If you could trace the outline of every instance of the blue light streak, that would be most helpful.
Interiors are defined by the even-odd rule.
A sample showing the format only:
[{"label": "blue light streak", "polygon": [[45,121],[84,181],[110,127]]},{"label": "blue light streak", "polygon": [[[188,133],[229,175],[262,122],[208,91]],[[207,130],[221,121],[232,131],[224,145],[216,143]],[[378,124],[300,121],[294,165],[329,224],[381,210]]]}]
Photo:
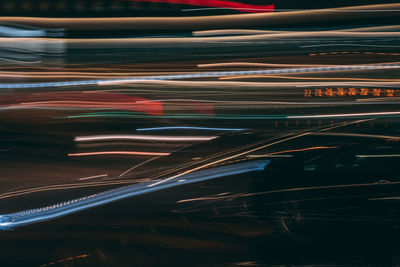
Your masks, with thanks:
[{"label": "blue light streak", "polygon": [[87,196],[55,204],[50,206],[16,212],[14,213],[0,215],[0,230],[8,230],[25,225],[53,219],[70,214],[95,207],[104,205],[118,200],[178,186],[188,184],[234,175],[256,171],[262,171],[271,162],[268,160],[253,161],[212,168],[186,174],[169,180],[166,178],[164,183],[159,182],[165,180],[155,180],[129,185]]},{"label": "blue light streak", "polygon": [[238,128],[216,128],[204,127],[200,127],[180,126],[171,126],[169,127],[161,127],[143,128],[139,128],[135,130],[138,131],[150,131],[169,130],[183,130],[187,129],[192,130],[197,130],[216,131],[243,131],[248,129],[242,128],[244,129]]}]

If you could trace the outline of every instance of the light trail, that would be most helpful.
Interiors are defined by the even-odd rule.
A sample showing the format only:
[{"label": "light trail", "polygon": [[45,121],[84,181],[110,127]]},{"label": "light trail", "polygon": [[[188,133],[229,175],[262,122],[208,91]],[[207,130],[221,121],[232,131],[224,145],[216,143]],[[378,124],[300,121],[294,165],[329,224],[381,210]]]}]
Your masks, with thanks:
[{"label": "light trail", "polygon": [[[365,78],[345,77],[339,77],[341,78],[335,77],[309,77],[289,76],[268,75],[244,75],[246,76],[241,76],[221,77],[218,79],[223,80],[235,79],[248,78],[265,78],[284,79],[305,80],[333,80],[346,81],[350,80],[359,81],[368,81],[395,82],[400,82],[400,79],[381,79]],[[299,86],[303,86],[305,85],[301,85]]]},{"label": "light trail", "polygon": [[78,180],[82,181],[87,180],[100,178],[104,178],[108,176],[108,174],[103,174],[99,175],[91,176],[79,178]]},{"label": "light trail", "polygon": [[320,22],[322,17],[324,21],[332,21],[363,18],[367,15],[372,19],[376,19],[380,17],[397,16],[400,9],[400,3],[395,3],[391,4],[380,4],[355,6],[323,9],[301,10],[285,12],[272,12],[252,14],[227,15],[183,17],[124,17],[102,18],[51,18],[29,17],[0,17],[0,24],[7,25],[4,23],[13,24],[30,25],[38,27],[49,28],[62,28],[67,31],[72,30],[147,30],[151,29],[156,30],[169,30],[173,29],[178,30],[195,30],[232,27],[239,28],[245,25],[251,25],[254,27],[265,27],[286,24],[291,21],[296,21],[300,23]]},{"label": "light trail", "polygon": [[164,141],[181,142],[204,141],[209,141],[218,138],[218,136],[165,136],[145,135],[95,135],[91,136],[79,136],[74,138],[75,142],[96,141],[121,140],[132,140],[153,141]]},{"label": "light trail", "polygon": [[133,155],[152,156],[166,156],[170,155],[170,153],[156,152],[150,152],[132,151],[102,151],[98,152],[93,152],[73,153],[69,153],[68,156],[72,157],[87,156],[106,155]]},{"label": "light trail", "polygon": [[322,44],[310,45],[300,46],[301,48],[314,47],[334,46],[356,46],[373,47],[379,47],[377,48],[386,47],[395,48],[399,48],[400,46],[384,45],[375,45],[357,44],[346,44],[338,43],[335,43],[331,44]]},{"label": "light trail", "polygon": [[[124,112],[105,112],[89,113],[77,115],[73,115],[62,117],[54,117],[54,119],[71,118],[71,119],[76,118],[117,117],[120,118],[157,118],[180,119],[197,119],[220,120],[276,120],[289,119],[287,120],[296,119],[307,119],[330,118],[355,118],[370,117],[374,118],[383,117],[396,117],[400,115],[400,110],[395,112],[382,112],[360,113],[329,114],[311,115],[266,115],[262,114],[252,115],[218,114],[214,116],[191,114],[168,114],[160,116],[144,115],[130,113]],[[399,103],[394,101],[392,102],[382,102],[382,104],[397,104]],[[368,101],[370,102],[354,102],[357,103],[364,104],[368,103],[373,104],[377,104],[374,102]]]},{"label": "light trail", "polygon": [[378,154],[376,155],[356,155],[357,158],[381,158],[396,157],[400,157],[400,154]]},{"label": "light trail", "polygon": [[294,119],[313,118],[328,118],[347,117],[360,117],[379,116],[385,116],[396,115],[400,115],[400,111],[394,111],[392,112],[381,112],[361,113],[354,113],[340,114],[336,114],[316,115],[311,115],[291,116],[287,116],[288,119]]},{"label": "light trail", "polygon": [[[118,200],[165,189],[171,188],[182,185],[189,184],[245,173],[259,171],[263,171],[270,161],[268,160],[259,160],[249,162],[213,168],[183,175],[179,181],[173,181],[165,182],[161,185],[153,181],[140,183],[117,188],[76,199],[54,204],[54,205],[7,214],[0,214],[0,230],[8,230],[25,225],[53,219],[63,216],[110,203]],[[154,186],[148,187],[153,184]]]},{"label": "light trail", "polygon": [[199,64],[196,66],[199,68],[204,68],[225,67],[322,67],[343,66],[347,66],[345,65],[339,65],[319,64],[288,64],[268,63],[248,62],[222,62],[224,63],[219,63]]},{"label": "light trail", "polygon": [[122,177],[133,170],[139,167],[159,158],[163,156],[157,156],[155,157],[154,157],[150,159],[144,161],[140,163],[135,165],[122,173],[117,177],[121,178]]},{"label": "light trail", "polygon": [[180,126],[171,126],[169,127],[161,127],[143,128],[139,128],[135,130],[138,131],[150,131],[177,130],[187,130],[185,129],[192,130],[196,130],[215,131],[243,131],[248,129],[240,128],[216,128],[204,127],[200,127]]},{"label": "light trail", "polygon": [[182,203],[196,201],[202,201],[215,200],[228,199],[232,199],[242,195],[245,193],[232,194],[232,192],[226,192],[218,194],[209,196],[196,198],[185,199],[177,201],[176,203]]},{"label": "light trail", "polygon": [[305,132],[307,133],[304,133],[293,136],[273,142],[267,144],[256,148],[251,149],[251,150],[239,153],[232,156],[231,156],[208,163],[184,172],[171,177],[157,182],[153,184],[149,185],[149,187],[152,187],[175,179],[182,176],[208,167],[228,160],[256,151],[276,144],[290,140],[304,136],[310,134],[310,132]]},{"label": "light trail", "polygon": [[[194,36],[209,36],[232,35],[244,35],[267,34],[278,34],[294,32],[298,33],[302,33],[319,32],[317,31],[303,31],[299,30],[289,31],[267,30],[242,29],[232,29],[226,28],[228,29],[209,30],[193,31],[192,34]],[[373,32],[398,31],[400,30],[400,27],[396,26],[383,26],[381,27],[370,27],[356,28],[344,29],[332,30],[332,32]],[[323,32],[329,32],[328,30]]]},{"label": "light trail", "polygon": [[274,12],[274,4],[264,5],[253,5],[244,3],[222,0],[187,0],[183,1],[179,0],[127,0],[133,2],[153,2],[168,3],[185,5],[196,6],[203,6],[215,8],[230,9],[236,10],[244,12]]},{"label": "light trail", "polygon": [[193,31],[192,34],[194,36],[207,36],[226,35],[243,35],[262,34],[271,34],[282,33],[286,31],[278,31],[260,30],[240,29],[222,29],[220,30],[211,30],[197,31]]},{"label": "light trail", "polygon": [[[400,12],[400,9],[393,10],[379,9],[371,9],[367,10],[359,9],[345,10],[333,9],[325,8],[327,9],[322,9],[317,11],[334,12],[352,12],[356,13],[363,12],[386,12],[395,11]],[[198,8],[182,9],[182,11],[199,11],[212,10],[229,9],[231,8],[217,7],[210,7],[208,8]],[[283,12],[287,12],[306,11],[310,11],[310,9],[276,9],[275,7],[274,11]],[[254,8],[244,8],[242,9],[257,10]],[[263,10],[264,9],[260,9],[258,10]]]},{"label": "light trail", "polygon": [[387,139],[390,140],[400,140],[400,137],[398,136],[379,135],[371,134],[367,134],[349,133],[338,133],[328,132],[326,133],[312,133],[312,135],[337,136],[357,137],[366,138]]},{"label": "light trail", "polygon": [[268,157],[283,158],[291,158],[294,156],[292,155],[281,155],[277,154],[279,155],[271,154],[266,154],[262,155],[249,155],[246,157],[251,158],[257,158]]},{"label": "light trail", "polygon": [[[91,187],[116,185],[120,186],[122,184],[130,184],[133,182],[130,180],[109,180],[107,181],[97,181],[83,182],[68,184],[61,184],[48,186],[44,186],[27,189],[20,190],[16,190],[11,192],[0,194],[0,199],[13,198],[22,195],[31,194],[39,192],[59,190],[67,190],[71,189]],[[179,171],[179,168],[177,169],[161,172],[158,177],[167,176],[171,174],[174,171]],[[343,123],[341,124],[319,130],[319,132],[345,126]],[[214,154],[211,158],[203,159],[203,161],[209,160],[218,156],[222,156],[226,152]],[[355,121],[351,123],[347,123],[347,125],[364,122],[372,119],[366,120],[361,120]],[[264,143],[265,142],[259,142],[256,144],[247,145],[245,148],[247,148]],[[234,149],[229,151],[231,153],[236,152],[243,148],[238,149]],[[190,167],[193,163],[189,164],[185,164],[184,167]],[[269,140],[271,141],[279,138],[274,138]],[[148,181],[148,179],[143,179],[144,181]],[[314,131],[312,135],[316,134]],[[157,177],[152,177],[156,179]]]},{"label": "light trail", "polygon": [[120,79],[88,80],[67,81],[57,82],[48,82],[26,83],[4,83],[0,84],[0,89],[13,89],[32,88],[55,87],[80,86],[85,85],[108,85],[128,83],[134,83],[143,81],[160,80],[173,80],[211,77],[232,76],[252,75],[269,74],[292,73],[302,73],[323,72],[340,71],[363,70],[394,69],[400,68],[400,64],[397,62],[393,62],[389,63],[372,64],[356,65],[349,65],[341,66],[297,68],[275,69],[231,71],[198,72],[196,73],[176,75],[166,75],[133,77]]},{"label": "light trail", "polygon": [[[323,146],[317,146],[313,147],[309,147],[301,149],[297,149],[287,150],[275,152],[270,153],[262,155],[248,155],[247,157],[255,158],[260,157],[265,157],[277,155],[290,152],[300,152],[312,150],[330,149],[337,148],[335,145],[335,147]],[[285,155],[279,155],[282,156],[287,156]]]},{"label": "light trail", "polygon": [[[272,82],[236,81],[219,80],[215,81],[190,81],[168,80],[156,80],[142,81],[137,83],[147,85],[164,85],[170,87],[168,92],[179,93],[183,91],[175,90],[177,86],[181,87],[185,86],[189,86],[202,91],[199,92],[208,92],[207,87],[214,87],[220,91],[217,92],[231,92],[226,88],[233,89],[271,89],[276,89],[276,87],[283,88],[312,86],[311,82]],[[350,86],[377,87],[396,87],[400,86],[400,82],[390,82],[380,81],[378,82],[346,82],[346,85]],[[131,92],[136,92],[134,88],[127,89],[100,89],[95,92],[122,92],[126,91]],[[332,86],[332,82],[319,82],[318,86]],[[142,90],[145,92],[154,92],[154,90]],[[189,99],[179,99],[181,100],[190,101]],[[221,101],[209,100],[216,102],[221,102]],[[270,102],[268,101],[257,101],[260,102]],[[195,100],[202,102],[203,100]],[[271,74],[270,74],[270,76],[276,76]],[[230,101],[222,101],[226,102]]]},{"label": "light trail", "polygon": [[[194,168],[160,181],[150,185],[148,186],[150,187],[170,181],[180,177],[180,176],[188,174],[194,171],[197,171],[207,167],[211,166],[239,157],[247,154],[256,151],[284,142],[312,134],[312,132],[304,132],[299,134],[291,136],[272,142],[266,144],[259,147],[253,148],[247,151],[242,152],[231,156],[214,161]],[[330,127],[324,128],[318,131],[324,131],[336,128],[342,127],[356,123],[362,122],[367,120],[357,120],[359,121],[355,121],[347,123],[343,123]]]}]

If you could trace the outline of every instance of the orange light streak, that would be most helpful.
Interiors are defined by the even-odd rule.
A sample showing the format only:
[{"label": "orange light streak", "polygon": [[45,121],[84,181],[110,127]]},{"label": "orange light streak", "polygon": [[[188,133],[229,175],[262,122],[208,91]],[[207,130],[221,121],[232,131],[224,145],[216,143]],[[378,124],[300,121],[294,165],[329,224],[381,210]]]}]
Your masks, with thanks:
[{"label": "orange light streak", "polygon": [[166,156],[170,155],[170,153],[156,152],[151,152],[131,151],[102,151],[100,152],[92,152],[74,153],[70,153],[67,155],[71,157],[82,156],[87,156],[106,155],[134,155],[153,156]]}]

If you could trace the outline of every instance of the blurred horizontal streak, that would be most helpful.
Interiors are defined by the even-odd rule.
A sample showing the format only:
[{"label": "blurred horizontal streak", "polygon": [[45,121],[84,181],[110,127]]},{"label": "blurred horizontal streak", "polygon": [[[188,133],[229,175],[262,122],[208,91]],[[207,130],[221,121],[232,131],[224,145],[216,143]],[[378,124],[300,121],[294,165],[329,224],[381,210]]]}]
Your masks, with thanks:
[{"label": "blurred horizontal streak", "polygon": [[[193,31],[192,36],[207,36],[230,35],[242,35],[265,34],[277,34],[294,32],[301,33],[305,31],[300,30],[287,31],[281,30],[282,31],[272,30],[265,30],[243,29],[220,29],[216,30]],[[394,26],[388,26],[366,27],[345,29],[331,30],[334,32],[373,32],[400,31],[400,26],[396,25]],[[321,30],[316,30],[314,31],[307,31],[310,32],[318,32]]]},{"label": "blurred horizontal streak", "polygon": [[77,142],[97,141],[116,140],[132,140],[153,141],[162,141],[181,142],[204,141],[209,141],[219,137],[215,136],[164,136],[144,135],[95,135],[91,136],[80,136],[73,138]]},{"label": "blurred horizontal streak", "polygon": [[[282,115],[278,114],[272,115],[266,115],[262,114],[252,115],[219,114],[215,116],[196,115],[190,114],[183,115],[179,114],[166,115],[160,116],[150,116],[135,114],[114,113],[98,112],[99,113],[85,114],[73,115],[61,117],[55,117],[55,119],[66,118],[99,118],[103,117],[118,118],[138,118],[142,119],[151,118],[184,119],[197,119],[202,120],[206,119],[211,120],[268,120],[295,119],[305,119],[328,118],[378,118],[397,117],[400,115],[400,111],[398,112],[390,112],[354,113],[332,114],[322,114],[316,115],[312,114],[308,115]],[[311,101],[309,104],[310,105],[314,104]],[[397,102],[391,104],[399,104]]]},{"label": "blurred horizontal streak", "polygon": [[19,78],[39,79],[48,78],[56,79],[63,78],[115,78],[127,76],[132,75],[152,75],[156,74],[160,75],[165,74],[178,74],[183,72],[166,72],[168,71],[161,72],[157,71],[151,72],[135,72],[123,73],[115,72],[103,73],[99,72],[95,73],[79,72],[29,72],[14,71],[12,72],[6,71],[1,71],[0,77]]},{"label": "blurred horizontal streak", "polygon": [[400,25],[391,25],[387,26],[378,26],[366,27],[356,28],[344,29],[340,31],[376,31],[380,32],[391,31],[400,31]]},{"label": "blurred horizontal streak", "polygon": [[303,41],[294,39],[296,38],[324,38],[328,37],[345,38],[367,38],[400,37],[400,32],[361,32],[329,31],[291,31],[280,33],[251,35],[229,36],[205,37],[184,37],[134,38],[73,38],[75,39],[62,38],[0,38],[0,47],[18,47],[18,45],[31,45],[33,41],[43,46],[51,47],[52,45],[65,46],[70,49],[113,48],[131,48],[139,46],[154,47],[160,48],[176,47],[180,45],[189,45],[194,48],[208,46],[220,46],[227,43],[232,44],[243,44],[247,45],[260,43],[261,44],[271,44],[282,43],[282,38],[287,38],[286,42],[289,42],[293,39],[296,43],[302,43]]},{"label": "blurred horizontal streak", "polygon": [[54,107],[38,106],[34,106],[14,105],[9,105],[7,106],[3,106],[5,107],[0,106],[0,111],[13,110],[56,110],[54,111],[61,110],[65,110],[69,111],[76,110],[82,111],[93,110],[93,111],[98,110],[107,110],[111,108],[99,107],[58,107],[60,106]]},{"label": "blurred horizontal streak", "polygon": [[173,130],[197,130],[216,131],[242,131],[247,129],[233,128],[217,128],[203,127],[199,127],[179,126],[171,126],[169,127],[161,127],[143,128],[139,128],[135,130],[138,131],[154,131]]},{"label": "blurred horizontal streak", "polygon": [[333,82],[325,82],[305,83],[302,85],[297,85],[297,87],[319,86],[347,86],[366,87],[380,87],[384,88],[389,87],[395,87],[399,86],[398,82],[349,82],[342,82],[336,81],[338,82],[331,81]]},{"label": "blurred horizontal streak", "polygon": [[[353,9],[348,11],[338,10],[335,8],[324,8],[321,10],[327,11],[346,12],[387,12],[390,10],[383,9],[379,9],[369,10],[369,11]],[[279,12],[288,12],[301,11],[318,10],[315,8],[296,8],[280,8],[276,9],[275,7],[274,11]],[[219,10],[228,9],[226,8],[192,8],[188,9],[182,9],[182,11],[200,11],[215,10]],[[257,10],[255,9],[250,9],[253,10]]]},{"label": "blurred horizontal streak", "polygon": [[350,133],[344,133],[336,132],[338,133],[332,132],[323,132],[325,133],[319,132],[315,132],[310,135],[332,136],[336,136],[340,137],[341,136],[350,137],[369,138],[379,139],[396,140],[400,140],[400,137],[398,136],[379,135],[375,134],[368,134]]},{"label": "blurred horizontal streak", "polygon": [[69,153],[68,156],[73,157],[88,156],[107,155],[131,155],[150,156],[166,156],[170,155],[170,153],[154,152],[150,152],[132,151],[102,151],[98,152],[93,152],[73,153]]},{"label": "blurred horizontal streak", "polygon": [[264,5],[254,5],[238,2],[223,0],[187,0],[183,1],[177,0],[126,0],[133,2],[155,2],[166,3],[179,4],[195,6],[199,6],[214,7],[226,9],[232,9],[245,12],[274,12],[274,4]]},{"label": "blurred horizontal streak", "polygon": [[46,31],[45,30],[37,29],[22,29],[14,27],[0,26],[0,36],[22,37],[43,37],[47,35]]},{"label": "blurred horizontal streak", "polygon": [[71,92],[63,91],[62,92],[40,93],[27,93],[2,95],[2,105],[6,106],[11,109],[16,108],[32,107],[33,108],[62,108],[66,109],[77,108],[94,108],[131,110],[156,115],[163,115],[163,109],[162,104],[155,101],[150,102],[152,103],[138,103],[138,101],[148,100],[147,99],[131,95],[117,93],[101,92],[95,92],[87,93],[80,91]]},{"label": "blurred horizontal streak", "polygon": [[71,81],[49,82],[25,83],[6,83],[0,84],[0,88],[6,89],[7,88],[13,89],[22,88],[58,87],[71,86],[94,85],[109,85],[129,83],[134,83],[151,80],[174,80],[198,78],[205,78],[226,76],[249,75],[271,74],[292,73],[306,73],[344,71],[365,70],[392,69],[396,69],[400,68],[399,62],[390,62],[386,63],[367,64],[353,65],[347,65],[327,67],[290,68],[282,69],[270,69],[252,70],[230,71],[197,72],[187,74],[175,75],[164,75],[150,76],[130,77],[117,79],[93,80],[77,80]]},{"label": "blurred horizontal streak", "polygon": [[291,158],[294,156],[292,155],[288,155],[272,154],[265,154],[261,155],[249,155],[246,157],[251,158],[258,158],[269,157],[284,158]]},{"label": "blurred horizontal streak", "polygon": [[[20,103],[20,106],[25,107],[50,108],[59,108],[71,109],[82,108],[109,109],[132,110],[136,110],[155,115],[162,115],[162,110],[157,107],[144,107],[134,102],[127,102],[123,103],[119,102],[112,102],[102,101],[104,102],[96,101],[43,101],[41,102],[32,102]],[[18,107],[18,105],[10,106],[11,107]]]},{"label": "blurred horizontal streak", "polygon": [[228,35],[243,35],[262,34],[281,33],[286,32],[284,31],[261,30],[241,29],[220,29],[216,30],[196,31],[191,32],[193,36],[209,36]]},{"label": "blurred horizontal streak", "polygon": [[[218,92],[226,91],[231,92],[226,88],[228,87],[236,90],[241,89],[275,89],[276,87],[283,88],[297,87],[308,86],[312,86],[311,82],[265,82],[243,81],[227,81],[230,79],[221,79],[218,81],[184,81],[162,80],[157,80],[139,81],[134,85],[142,85],[140,84],[149,85],[164,85],[167,87],[180,87],[184,88],[186,86],[204,90],[203,88],[211,87],[219,90]],[[344,82],[351,86],[362,86],[366,87],[371,86],[378,86],[382,87],[387,86],[399,86],[400,84],[396,82],[387,82],[382,81],[378,82],[370,82],[366,83],[364,82]],[[129,91],[136,90],[134,89],[102,89],[97,92]],[[332,85],[332,82],[319,82],[318,85],[325,86]],[[172,101],[175,99],[166,99],[161,102],[168,101]],[[210,102],[220,102],[222,101],[216,100],[210,100]],[[224,102],[229,102],[229,100],[225,100]],[[206,101],[204,100],[195,100],[198,101]],[[172,91],[175,92],[181,92],[179,91]],[[263,100],[258,102],[264,102]],[[154,100],[148,100],[151,101],[156,101]],[[173,88],[168,88],[171,90]]]},{"label": "blurred horizontal streak", "polygon": [[188,30],[217,29],[231,27],[239,28],[258,27],[273,25],[283,25],[291,23],[323,22],[326,21],[345,20],[367,18],[375,18],[391,16],[398,16],[400,8],[400,3],[386,4],[356,6],[328,9],[318,9],[302,11],[297,11],[273,13],[266,13],[231,15],[211,16],[185,17],[153,17],[141,18],[143,17],[131,18],[127,17],[121,18],[48,18],[26,17],[0,17],[0,23],[15,23],[50,28],[64,28],[67,30],[113,30],[121,29],[130,30]]},{"label": "blurred horizontal streak", "polygon": [[400,53],[392,52],[380,52],[362,51],[331,51],[329,52],[324,52],[314,53],[310,53],[309,56],[317,56],[336,55],[367,55],[372,56],[370,55],[381,56],[394,56],[392,55],[399,56],[400,54]]},{"label": "blurred horizontal streak", "polygon": [[[400,79],[377,79],[367,78],[345,77],[309,77],[289,76],[267,75],[245,75],[243,76],[221,77],[218,79],[223,80],[235,79],[254,78],[270,78],[279,79],[310,80],[334,80],[347,81],[351,80],[360,81],[366,81],[387,82],[400,82]],[[378,82],[376,85],[379,86]]]},{"label": "blurred horizontal streak", "polygon": [[198,68],[205,68],[226,67],[314,67],[341,66],[347,66],[345,65],[339,65],[319,64],[287,64],[267,63],[247,62],[226,62],[222,63],[218,63],[200,64],[197,65]]},{"label": "blurred horizontal streak", "polygon": [[[133,69],[131,64],[123,65],[124,64],[113,65],[110,67],[105,66],[101,67],[97,66],[91,66],[89,67],[85,64],[80,64],[74,63],[76,64],[68,64],[68,67],[64,66],[51,66],[45,65],[35,66],[34,69],[39,70],[45,70],[50,72],[48,73],[54,72],[69,73],[78,74],[86,71],[90,71],[94,74],[102,75],[103,74],[112,74],[119,73],[115,71],[119,71],[123,72],[135,70],[142,73],[143,67],[141,66],[135,66]],[[38,73],[47,73],[42,71],[40,72],[31,72],[32,66],[17,65],[13,65],[12,68],[14,70],[24,70],[30,70],[26,72],[33,74]],[[0,66],[0,70],[5,70],[4,72],[10,73],[10,66],[6,66],[2,65],[4,66]],[[151,71],[164,71],[166,68],[160,69],[156,69],[151,66]],[[111,68],[114,72],[110,72]]]},{"label": "blurred horizontal streak", "polygon": [[392,100],[396,101],[400,100],[400,98],[396,96],[392,97],[378,97],[366,98],[356,99],[356,101],[367,102],[371,102],[372,100],[372,102],[385,100],[388,101]]},{"label": "blurred horizontal streak", "polygon": [[178,146],[179,147],[182,145],[179,143],[175,143],[167,142],[160,144],[162,143],[156,142],[148,142],[144,143],[140,141],[136,142],[131,140],[121,140],[115,141],[103,140],[105,141],[93,142],[80,142],[76,144],[76,147],[79,148],[84,149],[88,149],[100,147],[124,147],[124,149],[127,149],[131,147],[137,149],[142,146],[148,148],[153,148],[157,150],[162,149],[160,148],[167,149],[173,149],[177,147]]},{"label": "blurred horizontal streak", "polygon": [[[324,44],[308,45],[300,46],[301,48],[318,47],[335,46],[333,47],[340,46],[349,46],[366,47],[385,48],[399,48],[400,46],[392,45],[377,45],[359,44],[354,43],[350,44],[334,43],[330,43],[332,44]],[[375,54],[379,54],[381,53],[377,53]],[[385,54],[384,52],[383,54]]]},{"label": "blurred horizontal streak", "polygon": [[344,118],[349,117],[349,118],[370,117],[385,117],[398,116],[400,115],[400,111],[394,111],[390,112],[373,112],[357,113],[353,113],[333,114],[328,114],[308,115],[301,115],[287,116],[288,119],[294,119],[315,118]]},{"label": "blurred horizontal streak", "polygon": [[[318,86],[351,86],[374,87],[395,87],[400,85],[398,81],[381,81],[377,78],[376,82],[353,82],[341,81],[333,82],[335,81],[325,82],[286,82],[239,82],[223,83],[219,81],[213,82],[202,82],[204,81],[193,82],[199,86],[203,85],[204,86],[210,85],[211,86],[226,86],[228,85],[236,87],[239,89],[245,87],[252,88],[256,88],[261,87],[274,89],[274,87],[283,88],[297,87]],[[245,78],[262,78],[266,76],[258,75],[247,75],[245,76],[234,76],[232,77]],[[163,85],[164,81],[154,81],[154,83],[159,83]],[[186,81],[182,81],[182,84],[191,85]],[[175,85],[180,85],[181,81],[177,81]],[[139,85],[143,81],[138,81]],[[173,101],[171,99],[163,101]],[[226,80],[229,80],[230,77],[228,76]],[[153,83],[153,81],[149,81],[148,83]],[[138,101],[138,103],[147,101]],[[100,85],[108,85],[107,83]],[[185,99],[186,101],[190,101],[189,99]],[[271,78],[275,78],[272,75]],[[170,83],[174,85],[174,82]],[[150,100],[146,102],[152,102]],[[215,102],[221,102],[220,100]],[[163,100],[156,100],[159,101]]]},{"label": "blurred horizontal streak", "polygon": [[357,158],[387,158],[396,157],[400,157],[400,154],[377,154],[373,155],[369,154],[367,155],[356,155]]},{"label": "blurred horizontal streak", "polygon": [[[314,101],[316,102],[302,101],[263,101],[237,100],[239,101],[231,100],[204,100],[194,99],[193,100],[187,99],[184,100],[189,102],[192,101],[199,102],[212,103],[215,105],[221,104],[220,105],[226,104],[233,105],[241,105],[245,104],[256,105],[346,105],[369,104],[375,104],[379,103],[382,104],[394,103],[398,104],[397,100],[392,102],[386,101],[381,101],[387,99],[386,97],[384,98],[380,98],[381,102],[367,103],[361,102],[360,103],[358,99],[350,101],[326,101],[320,102]],[[158,99],[153,101],[164,102],[171,102],[173,103],[178,101],[182,101],[184,99]],[[116,113],[120,114],[124,113],[129,114],[135,114],[131,112],[130,113],[126,112],[107,112],[110,113]],[[175,115],[169,113],[165,115]],[[93,113],[87,113],[90,114],[95,114]],[[191,114],[186,114],[187,116]],[[227,113],[223,115],[228,115]],[[152,100],[147,101],[151,102]],[[182,114],[180,115],[186,115]],[[177,115],[179,114],[174,114]]]}]

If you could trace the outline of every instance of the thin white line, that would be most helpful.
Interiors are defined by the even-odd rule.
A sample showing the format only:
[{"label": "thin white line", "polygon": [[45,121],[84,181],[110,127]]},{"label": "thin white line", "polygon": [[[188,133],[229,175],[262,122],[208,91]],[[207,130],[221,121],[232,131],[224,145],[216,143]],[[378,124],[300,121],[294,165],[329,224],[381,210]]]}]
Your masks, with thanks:
[{"label": "thin white line", "polygon": [[109,175],[107,174],[102,174],[100,175],[91,176],[87,177],[80,178],[77,180],[87,180],[91,179],[100,178],[106,177]]},{"label": "thin white line", "polygon": [[73,139],[77,142],[94,141],[121,140],[136,140],[157,141],[176,141],[180,142],[185,141],[208,141],[217,138],[217,136],[166,136],[146,135],[95,135],[91,136],[78,136]]},{"label": "thin white line", "polygon": [[266,157],[270,157],[285,158],[293,157],[293,155],[277,155],[269,154],[265,154],[263,155],[247,155],[247,157],[252,158]]},{"label": "thin white line", "polygon": [[329,117],[327,118],[334,117],[346,117],[363,116],[390,115],[400,115],[400,111],[395,111],[397,112],[383,112],[363,113],[353,113],[341,114],[337,114],[317,115],[310,115],[292,116],[288,116],[286,117],[291,119],[310,118],[324,118]]},{"label": "thin white line", "polygon": [[301,48],[312,47],[330,46],[357,46],[374,47],[396,47],[396,48],[400,47],[400,46],[382,45],[373,45],[355,44],[317,44],[315,45],[310,45],[300,46]]},{"label": "thin white line", "polygon": [[126,174],[133,170],[134,169],[142,165],[154,160],[159,158],[163,156],[156,156],[158,157],[154,157],[138,164],[136,165],[135,165],[126,171],[119,175],[119,177],[121,177]]}]

